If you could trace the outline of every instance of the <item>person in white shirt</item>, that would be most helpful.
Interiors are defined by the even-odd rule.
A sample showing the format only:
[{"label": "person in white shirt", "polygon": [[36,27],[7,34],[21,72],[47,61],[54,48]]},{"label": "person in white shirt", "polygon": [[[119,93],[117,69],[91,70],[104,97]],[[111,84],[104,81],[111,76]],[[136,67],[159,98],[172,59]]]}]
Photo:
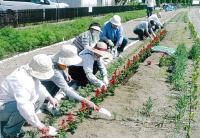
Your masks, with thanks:
[{"label": "person in white shirt", "polygon": [[152,15],[154,7],[156,6],[156,1],[154,0],[145,0],[145,4],[147,5],[147,15],[148,17]]},{"label": "person in white shirt", "polygon": [[52,61],[47,55],[41,54],[33,57],[29,64],[21,66],[15,70],[9,75],[7,76],[0,86],[0,121],[2,125],[2,134],[6,137],[19,137],[20,135],[21,129],[23,125],[26,121],[33,126],[41,130],[46,130],[53,127],[48,127],[43,124],[39,119],[36,114],[36,112],[40,107],[43,103],[45,99],[49,100],[54,107],[58,106],[58,102],[52,97],[41,83],[40,80],[50,79],[54,74],[52,66]]},{"label": "person in white shirt", "polygon": [[156,14],[152,14],[152,15],[148,17],[148,22],[151,22],[152,20],[156,23],[155,24],[152,29],[153,29],[154,33],[157,29],[159,29],[163,28],[163,23],[158,19],[161,18],[161,14],[159,13]]},{"label": "person in white shirt", "polygon": [[[107,71],[102,58],[106,58],[110,58],[113,56],[108,52],[107,45],[103,42],[97,42],[96,46],[94,48],[88,47],[79,54],[79,56],[82,58],[82,62],[76,65],[72,66],[69,67],[69,73],[74,80],[78,82],[76,83],[80,86],[86,86],[87,83],[88,85],[88,82],[92,83],[92,84],[100,87],[109,85],[108,84],[108,82]],[[101,75],[103,78],[103,80],[98,79],[95,75],[96,74],[99,69]],[[101,58],[99,57],[103,57]]]},{"label": "person in white shirt", "polygon": [[[47,80],[42,81],[42,83],[46,88],[51,95],[59,101],[66,96],[79,102],[83,101],[88,105],[94,109],[96,108],[96,105],[94,103],[87,99],[81,96],[77,93],[76,93],[74,89],[68,85],[68,82],[71,83],[70,80],[71,77],[63,70],[66,70],[68,66],[74,65],[79,63],[83,60],[77,55],[77,49],[75,46],[71,45],[63,45],[60,50],[59,52],[54,55],[50,55],[53,63],[54,75],[54,76]],[[60,115],[59,110],[58,110],[51,105],[49,104],[46,105],[44,104],[45,109],[49,111],[51,114],[56,115]]]}]

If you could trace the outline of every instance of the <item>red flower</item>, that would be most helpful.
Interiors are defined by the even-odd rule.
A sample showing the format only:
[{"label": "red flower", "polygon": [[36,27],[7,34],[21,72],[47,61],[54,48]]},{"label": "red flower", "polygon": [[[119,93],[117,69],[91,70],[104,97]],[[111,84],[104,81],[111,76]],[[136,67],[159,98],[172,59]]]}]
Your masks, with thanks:
[{"label": "red flower", "polygon": [[62,120],[61,121],[61,126],[60,124],[61,128],[62,129],[66,128],[66,124],[65,126],[66,121],[64,119]]},{"label": "red flower", "polygon": [[153,63],[151,61],[147,61],[147,65],[151,65]]},{"label": "red flower", "polygon": [[114,75],[111,80],[109,82],[110,85],[114,84],[116,81],[116,77]]},{"label": "red flower", "polygon": [[130,67],[131,65],[131,61],[132,60],[128,59],[127,66]]},{"label": "red flower", "polygon": [[49,137],[46,133],[50,130],[48,129],[42,129],[39,131],[43,134],[44,134],[46,135],[42,137],[44,138],[49,138]]},{"label": "red flower", "polygon": [[81,103],[82,107],[78,110],[80,111],[84,111],[87,107],[87,106],[84,100],[82,100]]},{"label": "red flower", "polygon": [[103,85],[101,88],[101,92],[103,93],[106,92],[106,87]]},{"label": "red flower", "polygon": [[101,91],[98,89],[95,90],[95,95],[96,97],[100,96]]},{"label": "red flower", "polygon": [[67,121],[72,122],[74,121],[73,115],[70,111],[67,116]]},{"label": "red flower", "polygon": [[115,70],[113,74],[116,78],[117,75],[117,71]]}]

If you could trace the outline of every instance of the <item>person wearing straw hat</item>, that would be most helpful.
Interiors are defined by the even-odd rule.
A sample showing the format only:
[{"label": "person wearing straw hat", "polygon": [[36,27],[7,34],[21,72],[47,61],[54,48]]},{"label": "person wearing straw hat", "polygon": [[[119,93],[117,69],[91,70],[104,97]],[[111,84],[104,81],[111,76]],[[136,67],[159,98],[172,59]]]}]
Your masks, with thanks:
[{"label": "person wearing straw hat", "polygon": [[[33,126],[41,130],[48,130],[48,127],[43,124],[36,115],[36,111],[40,108],[46,98],[54,107],[58,106],[58,102],[52,97],[41,83],[40,80],[50,79],[54,74],[52,66],[52,61],[47,55],[41,54],[33,57],[31,61],[26,65],[20,67],[15,70],[9,75],[7,76],[0,86],[0,121],[2,126],[2,132],[3,136],[8,137],[20,137],[25,133],[21,129],[23,125],[26,121]],[[52,130],[52,129],[48,131],[50,132]]]},{"label": "person wearing straw hat", "polygon": [[94,23],[90,24],[88,31],[82,33],[77,36],[73,42],[73,46],[74,44],[77,48],[78,53],[80,53],[83,49],[84,51],[84,48],[88,46],[93,47],[94,47],[99,40],[99,34],[101,31],[101,27],[99,23]]},{"label": "person wearing straw hat", "polygon": [[[90,47],[86,47],[86,49],[82,51],[79,55],[82,58],[82,62],[76,65],[72,66],[69,67],[69,73],[71,76],[73,80],[77,81],[78,86],[87,86],[85,85],[89,82],[95,85],[100,87],[109,85],[108,84],[108,82],[107,71],[103,61],[102,58],[111,58],[112,56],[107,50],[107,45],[103,42],[97,42],[96,46],[94,48]],[[99,71],[103,78],[103,80],[98,79],[95,75],[96,74],[99,69]]]},{"label": "person wearing straw hat", "polygon": [[[68,85],[69,79],[69,75],[64,72],[65,69],[69,66],[77,64],[81,62],[82,60],[77,54],[77,49],[75,46],[71,45],[66,45],[62,46],[59,52],[51,57],[52,59],[54,72],[54,76],[47,80],[43,81],[42,82],[42,83],[53,97],[59,101],[60,100],[66,96],[77,101],[83,101],[91,107],[96,108],[96,105],[92,102],[81,96],[77,93],[75,91],[72,87],[68,86],[71,84]],[[46,102],[43,106],[43,108],[49,111],[52,115],[56,115],[60,114],[58,109],[54,108],[53,107],[51,104],[47,103]]]},{"label": "person wearing straw hat", "polygon": [[113,47],[116,51],[116,53],[112,56],[114,57],[119,56],[119,54],[123,52],[124,48],[127,44],[128,42],[128,38],[127,38],[123,35],[124,31],[123,33],[123,28],[121,24],[121,20],[120,16],[116,15],[114,15],[111,19],[110,17],[110,21],[105,22],[102,28],[102,32],[100,34],[100,41],[101,41],[105,42],[108,46],[108,47],[112,49]]}]

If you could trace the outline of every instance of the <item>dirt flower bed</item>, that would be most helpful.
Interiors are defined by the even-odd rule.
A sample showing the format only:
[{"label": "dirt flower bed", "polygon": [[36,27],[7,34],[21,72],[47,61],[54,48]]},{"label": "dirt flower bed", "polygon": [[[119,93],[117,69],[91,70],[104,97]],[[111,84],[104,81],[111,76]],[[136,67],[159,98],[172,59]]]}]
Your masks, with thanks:
[{"label": "dirt flower bed", "polygon": [[[101,116],[95,112],[84,121],[79,127],[76,133],[67,137],[72,138],[113,138],[117,137],[122,138],[133,138],[140,137],[138,138],[151,137],[155,138],[178,137],[186,137],[186,132],[184,128],[176,129],[176,123],[175,119],[171,118],[175,111],[175,106],[176,100],[173,94],[178,91],[173,90],[171,85],[167,81],[168,76],[169,74],[166,67],[159,67],[159,63],[160,59],[163,55],[160,53],[154,53],[142,63],[140,65],[136,72],[127,82],[122,85],[118,86],[115,90],[115,96],[106,98],[101,105],[102,106],[108,109],[112,112],[113,116],[111,119],[105,118]],[[161,45],[173,48],[177,48],[179,44],[184,43],[185,46],[188,52],[192,45],[193,41],[190,35],[190,31],[188,27],[188,23],[186,20],[185,13],[181,13],[177,20],[174,20],[167,25],[168,32],[166,38],[160,42],[160,46]],[[191,137],[198,138],[200,128],[198,124],[200,118],[197,115],[195,119],[196,122],[192,122],[191,129]],[[188,81],[190,76],[189,70],[193,68],[190,62],[187,66],[186,75]],[[184,116],[182,120],[183,124],[187,124],[188,120],[188,107]],[[198,113],[198,109],[196,112]]]}]

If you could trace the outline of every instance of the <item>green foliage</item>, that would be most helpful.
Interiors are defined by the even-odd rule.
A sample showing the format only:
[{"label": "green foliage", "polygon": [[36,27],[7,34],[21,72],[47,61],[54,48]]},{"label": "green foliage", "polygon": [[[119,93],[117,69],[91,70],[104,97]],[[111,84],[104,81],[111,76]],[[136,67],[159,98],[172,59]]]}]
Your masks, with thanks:
[{"label": "green foliage", "polygon": [[199,59],[200,57],[200,43],[197,43],[193,44],[193,45],[189,53],[189,58],[192,59]]},{"label": "green foliage", "polygon": [[7,27],[0,29],[0,59],[10,54],[15,54],[20,52],[24,52],[35,49],[39,47],[43,47],[49,45],[59,42],[63,40],[67,40],[87,30],[89,26],[92,22],[97,22],[101,24],[102,24],[110,19],[114,14],[118,14],[122,18],[122,22],[124,22],[137,18],[146,16],[145,10],[136,10],[134,11],[130,11],[118,13],[114,13],[108,14],[100,19],[95,19],[92,17],[88,17],[78,18],[71,22],[60,24],[54,25],[56,24],[44,24],[37,27],[19,30],[9,27]]},{"label": "green foliage", "polygon": [[184,75],[187,63],[187,55],[188,55],[184,44],[180,44],[177,49],[175,53],[171,58],[171,61],[170,65],[173,66],[173,70],[171,75],[169,77],[170,82],[173,84],[174,88],[174,89],[179,90],[184,89],[185,87],[184,82],[183,84],[184,80]]},{"label": "green foliage", "polygon": [[151,111],[153,107],[153,103],[151,97],[149,97],[147,101],[144,103],[143,102],[143,106],[141,110],[139,110],[139,113],[143,116],[149,117],[151,115]]}]

